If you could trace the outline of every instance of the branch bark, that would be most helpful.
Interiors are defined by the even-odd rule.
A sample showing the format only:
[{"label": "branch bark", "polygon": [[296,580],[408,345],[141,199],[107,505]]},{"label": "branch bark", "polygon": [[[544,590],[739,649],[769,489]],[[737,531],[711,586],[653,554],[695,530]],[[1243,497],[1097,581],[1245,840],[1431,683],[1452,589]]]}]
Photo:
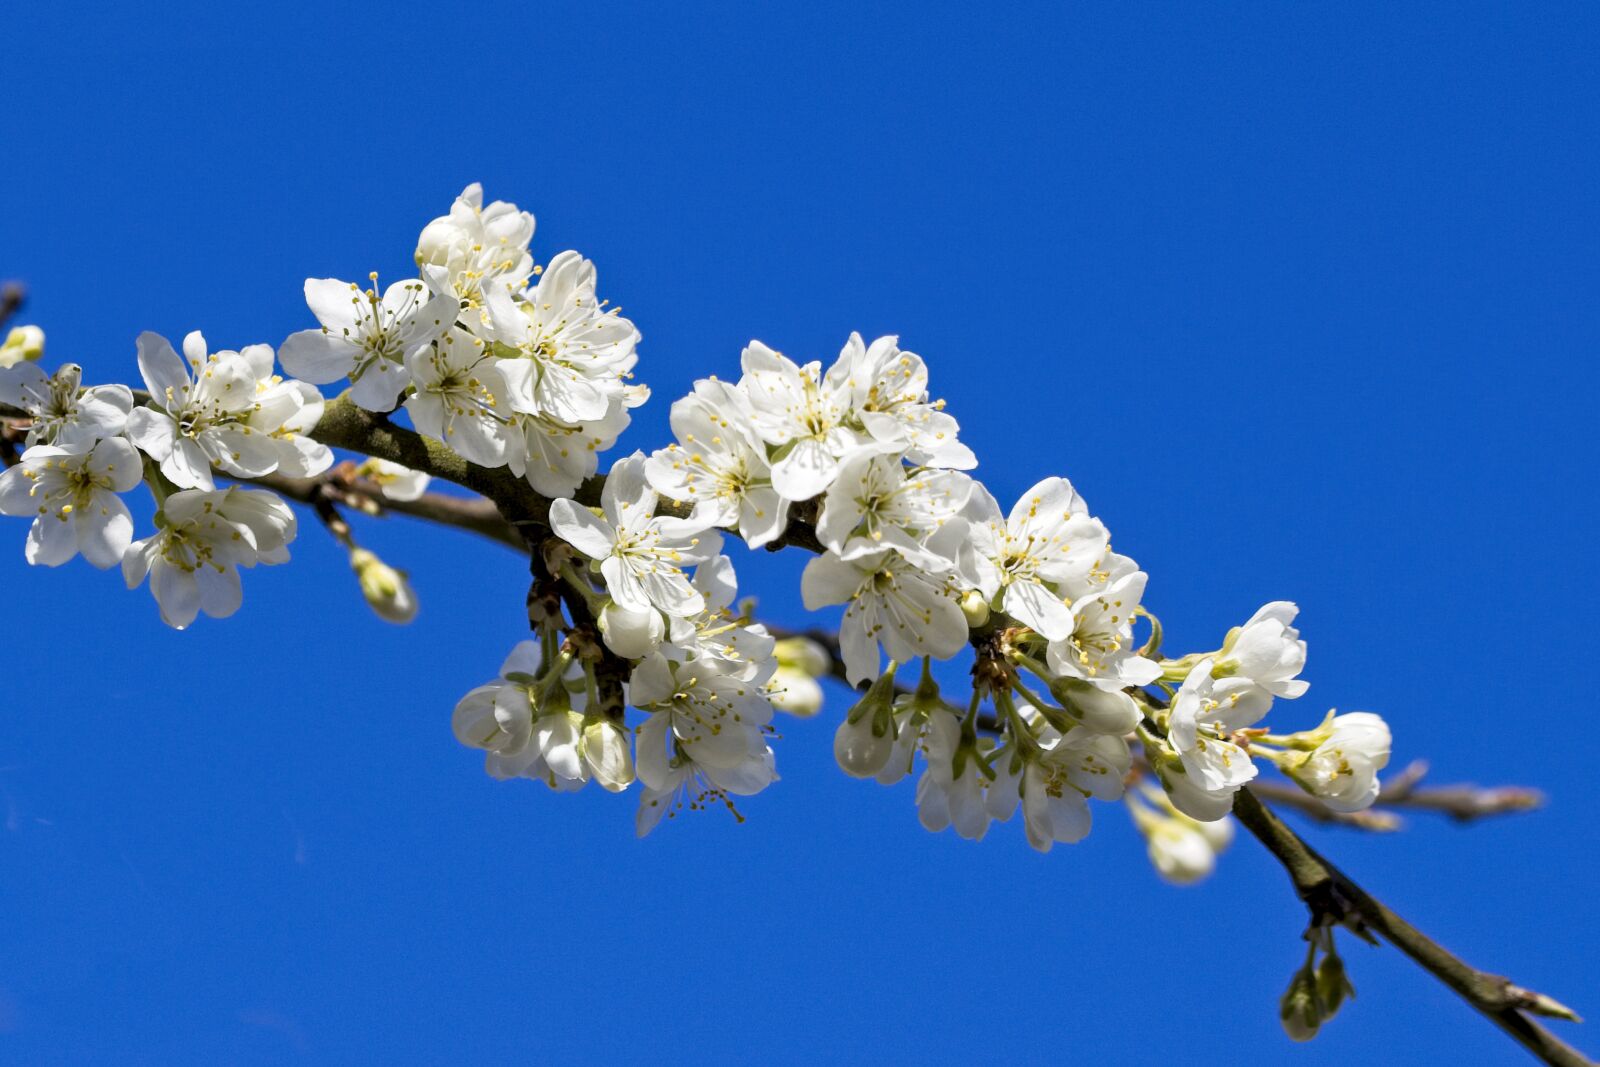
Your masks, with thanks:
[{"label": "branch bark", "polygon": [[1235,796],[1234,815],[1279,860],[1315,923],[1328,918],[1361,933],[1374,933],[1391,943],[1543,1062],[1560,1067],[1595,1067],[1594,1063],[1529,1016],[1536,1014],[1577,1020],[1573,1013],[1555,1000],[1513,984],[1510,980],[1473,968],[1417,930],[1306,844],[1257,796],[1253,787],[1244,787]]}]

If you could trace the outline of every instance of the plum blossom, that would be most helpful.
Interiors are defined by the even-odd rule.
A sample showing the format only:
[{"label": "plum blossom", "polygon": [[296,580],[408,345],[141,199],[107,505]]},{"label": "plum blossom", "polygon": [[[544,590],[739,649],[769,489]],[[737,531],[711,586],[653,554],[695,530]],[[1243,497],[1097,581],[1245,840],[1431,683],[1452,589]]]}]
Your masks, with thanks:
[{"label": "plum blossom", "polygon": [[1365,711],[1335,715],[1330,712],[1329,721],[1308,736],[1318,742],[1311,752],[1289,751],[1276,756],[1276,763],[1290,778],[1333,810],[1347,813],[1366,809],[1376,800],[1380,789],[1378,774],[1390,761],[1391,731],[1380,716]]},{"label": "plum blossom", "polygon": [[127,507],[117,494],[130,491],[142,481],[141,461],[134,447],[123,438],[107,438],[88,449],[73,451],[52,445],[36,445],[26,450],[18,463],[0,474],[0,514],[35,517],[26,542],[25,557],[31,565],[57,566],[80,554],[94,566],[103,570],[118,564],[132,539],[133,524]]},{"label": "plum blossom", "polygon": [[609,593],[618,604],[635,611],[659,610],[670,616],[686,617],[696,615],[706,607],[704,597],[692,585],[681,567],[707,561],[720,552],[721,536],[693,521],[654,515],[658,497],[644,480],[644,455],[638,452],[613,466],[603,491],[600,516],[568,499],[554,500],[550,513],[551,530],[585,555],[599,562]]},{"label": "plum blossom", "polygon": [[423,278],[435,295],[452,296],[471,304],[481,303],[483,288],[497,284],[519,292],[527,283],[534,264],[528,248],[536,227],[533,215],[508,202],[495,201],[484,207],[482,185],[473,182],[458,196],[447,215],[434,219],[420,232],[415,257]]},{"label": "plum blossom", "polygon": [[978,554],[977,573],[979,589],[992,601],[998,594],[1000,610],[1031,627],[1049,641],[1062,641],[1072,634],[1076,623],[1063,587],[1086,580],[1107,549],[1109,536],[1103,524],[1089,515],[1086,504],[1065,478],[1047,478],[1026,491],[1003,520],[993,497],[980,487],[974,490],[968,512],[972,520],[972,538]]},{"label": "plum blossom", "polygon": [[355,283],[330,278],[305,280],[304,291],[308,307],[322,324],[320,329],[302,330],[287,337],[278,355],[287,372],[312,384],[320,385],[350,378],[349,401],[367,410],[389,412],[409,382],[406,359],[438,340],[457,319],[460,301],[452,294],[430,295],[423,282],[415,280],[396,281],[379,295],[376,274],[372,274],[372,287],[365,290]]},{"label": "plum blossom", "polygon": [[0,371],[0,402],[26,412],[31,420],[25,438],[26,445],[54,445],[66,448],[90,447],[97,441],[123,433],[133,402],[132,390],[123,385],[81,386],[81,368],[73,363],[64,364],[51,376],[32,362],[21,362]]},{"label": "plum blossom", "polygon": [[845,458],[859,450],[890,451],[893,446],[883,445],[849,425],[852,416],[853,390],[848,367],[838,362],[824,375],[819,361],[800,366],[758,341],[753,341],[744,349],[741,359],[743,374],[738,387],[750,401],[752,423],[760,439],[775,449],[771,474],[772,486],[788,501],[804,501],[825,491],[835,479]]},{"label": "plum blossom", "polygon": [[773,487],[765,446],[753,427],[747,395],[728,383],[712,379],[697,382],[691,395],[674,402],[669,418],[678,442],[650,455],[645,468],[652,487],[666,497],[695,503],[697,520],[716,527],[733,528],[752,547],[761,547],[782,534],[788,517],[788,504]]},{"label": "plum blossom", "polygon": [[968,625],[948,578],[926,573],[898,553],[886,551],[848,561],[831,551],[809,561],[802,575],[802,597],[807,610],[843,603],[848,603],[839,632],[841,650],[851,685],[879,677],[879,644],[891,659],[901,663],[925,655],[947,660],[967,643]]},{"label": "plum blossom", "polygon": [[1183,813],[1202,821],[1213,821],[1229,811],[1234,793],[1259,773],[1248,752],[1230,739],[1234,733],[1257,723],[1270,707],[1271,696],[1248,680],[1213,677],[1211,659],[1203,659],[1192,669],[1173,700],[1168,725],[1169,739],[1182,764],[1182,777],[1187,788],[1173,790],[1166,774],[1172,800]]},{"label": "plum blossom", "polygon": [[138,338],[138,363],[151,397],[149,406],[135,409],[127,417],[127,436],[159,464],[163,475],[179,488],[214,489],[213,465],[237,477],[256,477],[277,471],[296,477],[313,477],[332,465],[331,450],[305,436],[322,416],[324,403],[320,394],[307,383],[274,376],[272,347],[257,344],[238,351],[208,352],[203,334],[194,330],[184,338],[181,358],[164,337],[147,331]]},{"label": "plum blossom", "polygon": [[967,521],[960,516],[974,485],[970,478],[957,472],[927,468],[910,472],[896,457],[860,452],[845,461],[825,495],[817,527],[818,540],[847,561],[890,549],[933,574],[953,571],[967,536]]},{"label": "plum blossom", "polygon": [[130,544],[122,559],[122,571],[129,589],[136,587],[148,576],[164,622],[178,629],[187,628],[201,612],[216,619],[232,615],[242,603],[242,589],[237,568],[276,564],[288,561],[287,545],[297,533],[294,513],[273,493],[235,488],[218,491],[183,490],[166,497],[157,516],[158,533]]},{"label": "plum blossom", "polygon": [[867,347],[859,333],[852,333],[838,359],[852,386],[852,410],[868,435],[894,452],[901,453],[912,464],[966,470],[978,464],[971,449],[957,440],[958,426],[955,419],[943,411],[943,401],[929,402],[927,366],[919,356],[899,349],[897,336],[882,336]]},{"label": "plum blossom", "polygon": [[464,330],[452,327],[437,342],[414,351],[406,360],[415,391],[403,403],[418,431],[448,445],[465,459],[484,466],[495,467],[504,466],[510,436],[506,386],[494,361],[486,355],[484,343]]}]

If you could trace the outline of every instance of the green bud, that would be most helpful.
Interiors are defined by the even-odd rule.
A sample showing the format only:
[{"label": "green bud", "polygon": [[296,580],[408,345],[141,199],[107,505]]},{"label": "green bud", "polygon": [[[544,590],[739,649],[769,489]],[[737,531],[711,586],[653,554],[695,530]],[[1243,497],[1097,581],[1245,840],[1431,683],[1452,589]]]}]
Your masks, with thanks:
[{"label": "green bud", "polygon": [[408,623],[415,617],[418,607],[417,600],[404,573],[388,566],[372,552],[357,547],[350,552],[350,563],[357,576],[364,597],[379,617],[389,622],[400,624]]},{"label": "green bud", "polygon": [[9,333],[0,349],[0,368],[7,368],[24,361],[37,361],[42,357],[44,350],[45,334],[38,326],[26,325],[13,328]]},{"label": "green bud", "polygon": [[1313,1039],[1328,1015],[1323,1010],[1315,979],[1308,966],[1296,972],[1280,1003],[1280,1020],[1288,1038],[1298,1042],[1304,1042]]},{"label": "green bud", "polygon": [[1355,991],[1347,976],[1341,957],[1336,954],[1329,954],[1323,958],[1316,971],[1315,982],[1317,992],[1325,1012],[1324,1018],[1332,1018],[1338,1011],[1345,999],[1354,997]]}]

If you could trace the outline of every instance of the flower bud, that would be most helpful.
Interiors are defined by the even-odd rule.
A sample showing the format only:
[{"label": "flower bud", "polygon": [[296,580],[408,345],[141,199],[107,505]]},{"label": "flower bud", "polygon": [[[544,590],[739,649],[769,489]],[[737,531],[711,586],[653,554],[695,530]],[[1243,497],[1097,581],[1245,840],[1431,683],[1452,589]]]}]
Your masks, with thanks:
[{"label": "flower bud", "polygon": [[1325,1012],[1324,1018],[1332,1018],[1337,1012],[1346,998],[1354,996],[1355,991],[1347,976],[1341,957],[1335,953],[1329,953],[1322,960],[1317,968],[1315,976],[1318,995]]},{"label": "flower bud", "polygon": [[777,641],[774,646],[773,654],[780,668],[787,667],[797,670],[813,678],[821,677],[830,673],[832,662],[827,650],[816,641],[806,637],[789,637]]},{"label": "flower bud", "polygon": [[1051,694],[1089,730],[1095,733],[1117,736],[1125,735],[1133,731],[1142,719],[1142,713],[1133,698],[1120,690],[1107,691],[1080,679],[1061,677],[1053,680],[1050,685]]},{"label": "flower bud", "polygon": [[1296,972],[1280,1003],[1280,1020],[1287,1035],[1294,1041],[1305,1042],[1314,1038],[1326,1018],[1317,989],[1315,978],[1308,966]]},{"label": "flower bud", "polygon": [[659,612],[652,610],[636,610],[610,601],[600,612],[598,626],[605,644],[612,652],[626,659],[639,659],[654,651],[665,637],[665,626]]},{"label": "flower bud", "polygon": [[835,735],[834,752],[837,762],[846,773],[859,778],[873,777],[883,770],[893,753],[896,732],[892,706],[894,695],[894,672],[892,668],[880,676],[840,725]]},{"label": "flower bud", "polygon": [[400,464],[377,458],[367,458],[356,469],[356,475],[378,485],[388,499],[398,501],[414,501],[422,496],[431,479],[430,475],[410,469]]},{"label": "flower bud", "polygon": [[405,574],[387,565],[373,553],[357,547],[350,552],[350,563],[357,576],[363,595],[378,616],[388,622],[402,624],[411,622],[418,610],[418,602]]},{"label": "flower bud", "polygon": [[1331,717],[1320,728],[1303,736],[1317,744],[1310,753],[1288,752],[1277,757],[1278,766],[1307,792],[1318,797],[1333,810],[1347,813],[1363,810],[1375,801],[1379,791],[1378,772],[1388,765],[1392,737],[1387,725],[1378,714],[1355,712]]},{"label": "flower bud", "polygon": [[969,626],[973,628],[984,625],[990,619],[990,609],[985,599],[978,590],[968,590],[960,599],[960,606]]},{"label": "flower bud", "polygon": [[41,328],[32,324],[13,328],[0,348],[0,368],[8,368],[22,361],[37,361],[43,356],[45,335]]},{"label": "flower bud", "polygon": [[615,793],[625,790],[634,780],[635,774],[631,750],[627,734],[618,723],[604,717],[591,715],[586,720],[582,733],[585,764],[593,777],[607,791]]},{"label": "flower bud", "polygon": [[814,716],[820,711],[823,700],[822,688],[812,675],[801,669],[780,664],[768,684],[768,698],[773,707],[800,718],[808,718]]}]

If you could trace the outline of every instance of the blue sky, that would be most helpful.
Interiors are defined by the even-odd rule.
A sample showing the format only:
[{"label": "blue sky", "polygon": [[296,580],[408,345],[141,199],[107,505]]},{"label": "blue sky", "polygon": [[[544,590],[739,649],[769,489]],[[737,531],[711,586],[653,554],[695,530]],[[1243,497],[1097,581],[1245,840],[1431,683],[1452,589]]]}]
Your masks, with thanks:
[{"label": "blue sky", "polygon": [[[700,375],[732,376],[751,336],[803,358],[831,358],[848,332],[894,333],[924,357],[999,498],[1065,473],[1145,570],[1172,649],[1207,648],[1267,599],[1299,601],[1313,689],[1274,721],[1312,723],[1327,708],[1380,710],[1394,725],[1397,763],[1427,757],[1438,780],[1519,781],[1549,790],[1546,811],[1467,829],[1421,819],[1399,837],[1311,830],[1316,843],[1405,915],[1471,960],[1600,1015],[1593,975],[1594,827],[1585,770],[1600,756],[1580,660],[1596,628],[1592,422],[1597,313],[1597,13],[1586,5],[874,5],[445,7],[348,4],[307,14],[236,5],[30,5],[4,15],[6,163],[0,167],[0,274],[26,279],[53,358],[81,361],[91,381],[133,380],[135,334],[203,328],[216,347],[273,342],[310,325],[302,279],[408,273],[416,232],[470,180],[538,215],[537,256],[574,246],[598,261],[603,289],[643,330],[639,375],[656,389],[623,446],[664,443],[668,403]],[[1512,1045],[1389,949],[1348,951],[1359,998],[1310,1047],[1288,1047],[1275,1001],[1298,959],[1301,915],[1280,870],[1245,839],[1206,886],[1180,891],[1157,882],[1121,812],[1106,806],[1089,841],[1039,857],[1006,825],[977,846],[917,828],[910,792],[849,781],[831,766],[832,717],[784,725],[778,786],[743,805],[744,825],[710,812],[633,839],[633,799],[492,782],[449,734],[449,709],[522,636],[525,565],[509,551],[395,519],[358,527],[362,539],[414,574],[424,612],[409,629],[371,618],[335,545],[307,523],[292,567],[248,573],[242,613],[177,634],[160,626],[151,597],[79,562],[52,573],[24,565],[20,521],[0,562],[11,618],[7,706],[0,718],[0,1058],[12,1062],[416,1062],[512,1055],[538,1062],[1152,1062],[1301,1063],[1522,1062]],[[798,559],[739,557],[743,582],[773,619],[799,624]]]}]

